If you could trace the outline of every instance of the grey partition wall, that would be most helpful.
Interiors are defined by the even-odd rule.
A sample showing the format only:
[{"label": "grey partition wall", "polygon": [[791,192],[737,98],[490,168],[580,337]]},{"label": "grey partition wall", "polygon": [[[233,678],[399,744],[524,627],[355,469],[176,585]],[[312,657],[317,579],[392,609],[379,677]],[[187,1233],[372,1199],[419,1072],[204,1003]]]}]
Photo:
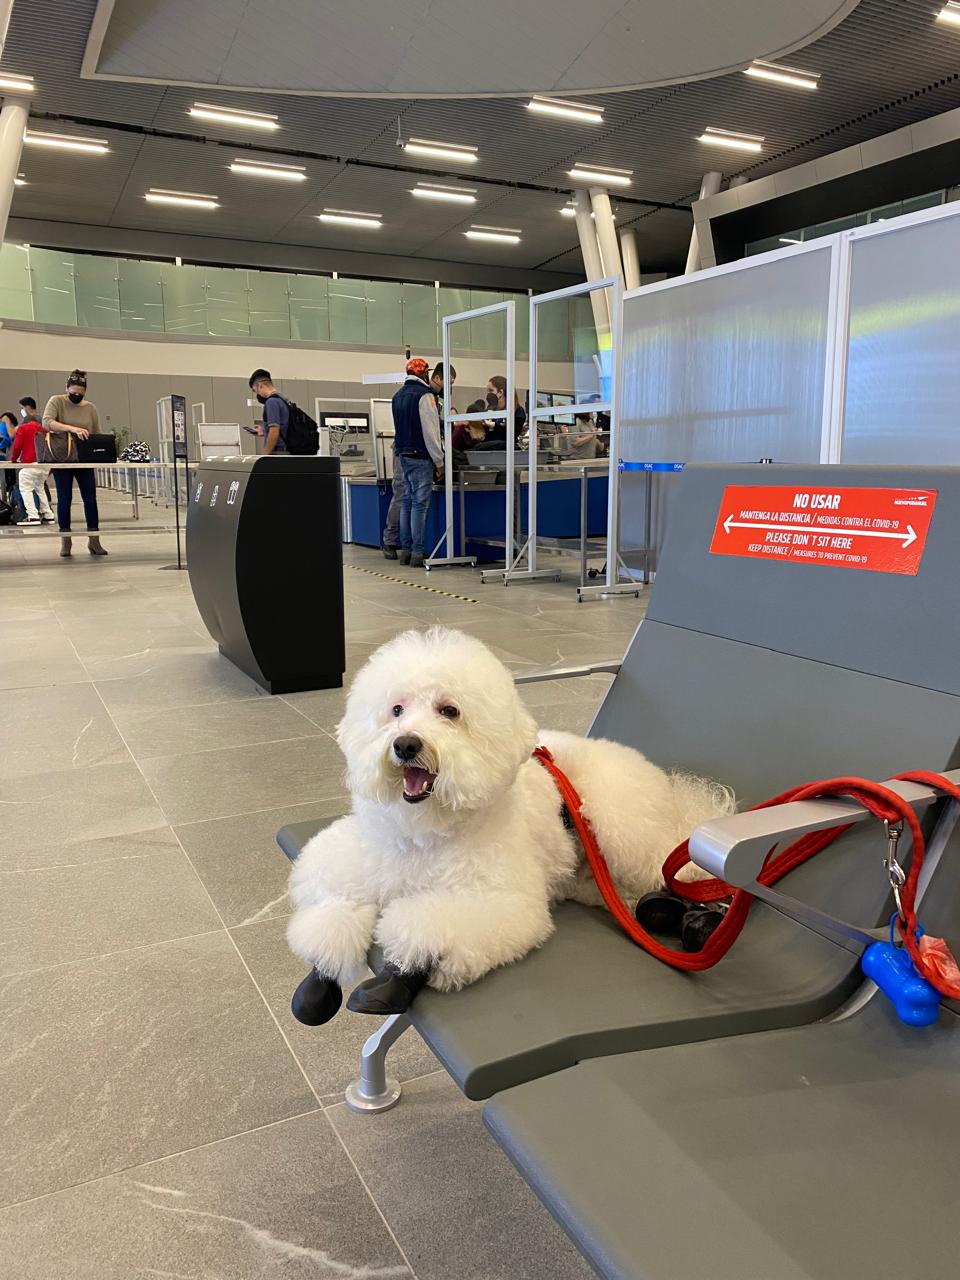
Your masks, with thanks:
[{"label": "grey partition wall", "polygon": [[[659,470],[651,474],[630,470],[631,465],[697,462],[748,462],[767,458],[778,462],[803,463],[820,461],[825,418],[829,410],[828,372],[832,366],[834,239],[805,248],[796,247],[634,291],[624,300],[620,450],[623,462],[620,543],[625,560],[634,565],[649,536],[655,549],[661,544],[671,504],[672,476]],[[648,528],[647,495],[652,503]]]},{"label": "grey partition wall", "polygon": [[846,385],[841,452],[842,462],[960,464],[960,215],[948,207],[902,225],[891,223],[869,234],[859,233],[851,238]]}]

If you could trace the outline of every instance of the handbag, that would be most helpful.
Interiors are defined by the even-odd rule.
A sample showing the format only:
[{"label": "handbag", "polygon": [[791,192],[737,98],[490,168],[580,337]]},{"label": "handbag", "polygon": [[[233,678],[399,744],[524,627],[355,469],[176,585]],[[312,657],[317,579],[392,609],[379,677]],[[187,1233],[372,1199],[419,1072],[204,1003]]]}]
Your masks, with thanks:
[{"label": "handbag", "polygon": [[35,437],[37,464],[62,463],[77,462],[78,458],[75,438],[72,433],[46,431],[37,433]]}]

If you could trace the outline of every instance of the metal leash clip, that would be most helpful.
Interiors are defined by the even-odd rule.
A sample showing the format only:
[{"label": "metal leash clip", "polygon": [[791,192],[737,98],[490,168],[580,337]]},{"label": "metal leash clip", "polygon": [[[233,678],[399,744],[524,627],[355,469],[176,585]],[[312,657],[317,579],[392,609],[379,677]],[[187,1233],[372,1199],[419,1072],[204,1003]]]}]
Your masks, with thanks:
[{"label": "metal leash clip", "polygon": [[901,920],[905,919],[903,912],[901,897],[901,891],[906,881],[906,874],[897,857],[899,843],[904,827],[903,819],[893,822],[883,820],[887,838],[887,850],[884,860],[884,864],[895,901],[898,914]]}]

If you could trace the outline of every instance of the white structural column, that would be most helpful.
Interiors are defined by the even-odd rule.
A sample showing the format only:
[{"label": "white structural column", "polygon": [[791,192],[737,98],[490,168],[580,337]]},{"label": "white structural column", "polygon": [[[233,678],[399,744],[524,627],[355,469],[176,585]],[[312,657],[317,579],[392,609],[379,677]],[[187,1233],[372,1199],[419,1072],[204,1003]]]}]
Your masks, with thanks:
[{"label": "white structural column", "polygon": [[13,7],[13,0],[0,0],[0,56],[2,56],[3,51]]},{"label": "white structural column", "polygon": [[3,242],[21,157],[24,131],[27,123],[29,110],[28,103],[18,100],[6,99],[0,109],[0,245]]},{"label": "white structural column", "polygon": [[[698,199],[701,200],[718,192],[722,181],[722,173],[715,171],[709,171],[703,177]],[[695,223],[692,232],[684,274],[689,274],[699,269],[700,263],[698,236]]]},{"label": "white structural column", "polygon": [[638,288],[641,283],[640,267],[635,232],[630,228],[625,228],[620,233],[620,243],[623,265],[624,284],[627,290]]},{"label": "white structural column", "polygon": [[615,276],[623,277],[623,272],[612,210],[608,191],[601,187],[591,187],[590,195],[602,267],[602,276],[608,277]]},{"label": "white structural column", "polygon": [[[604,278],[589,194],[584,190],[579,190],[574,193],[574,202],[576,214],[576,222],[584,264],[585,275],[588,283]],[[590,296],[597,335],[609,335],[611,327],[609,307],[605,292],[601,290],[592,290]]]}]

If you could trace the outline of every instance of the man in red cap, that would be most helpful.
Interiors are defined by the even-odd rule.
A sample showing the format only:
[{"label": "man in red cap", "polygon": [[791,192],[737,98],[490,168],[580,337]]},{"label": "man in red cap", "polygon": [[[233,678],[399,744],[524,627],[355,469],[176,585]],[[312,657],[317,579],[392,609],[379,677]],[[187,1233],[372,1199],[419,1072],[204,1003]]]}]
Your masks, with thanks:
[{"label": "man in red cap", "polygon": [[391,400],[395,434],[394,450],[401,470],[404,490],[401,500],[399,561],[412,567],[422,567],[424,563],[424,531],[433,488],[435,470],[443,467],[443,455],[439,416],[436,402],[429,380],[429,363],[420,356],[407,361],[405,382]]}]

